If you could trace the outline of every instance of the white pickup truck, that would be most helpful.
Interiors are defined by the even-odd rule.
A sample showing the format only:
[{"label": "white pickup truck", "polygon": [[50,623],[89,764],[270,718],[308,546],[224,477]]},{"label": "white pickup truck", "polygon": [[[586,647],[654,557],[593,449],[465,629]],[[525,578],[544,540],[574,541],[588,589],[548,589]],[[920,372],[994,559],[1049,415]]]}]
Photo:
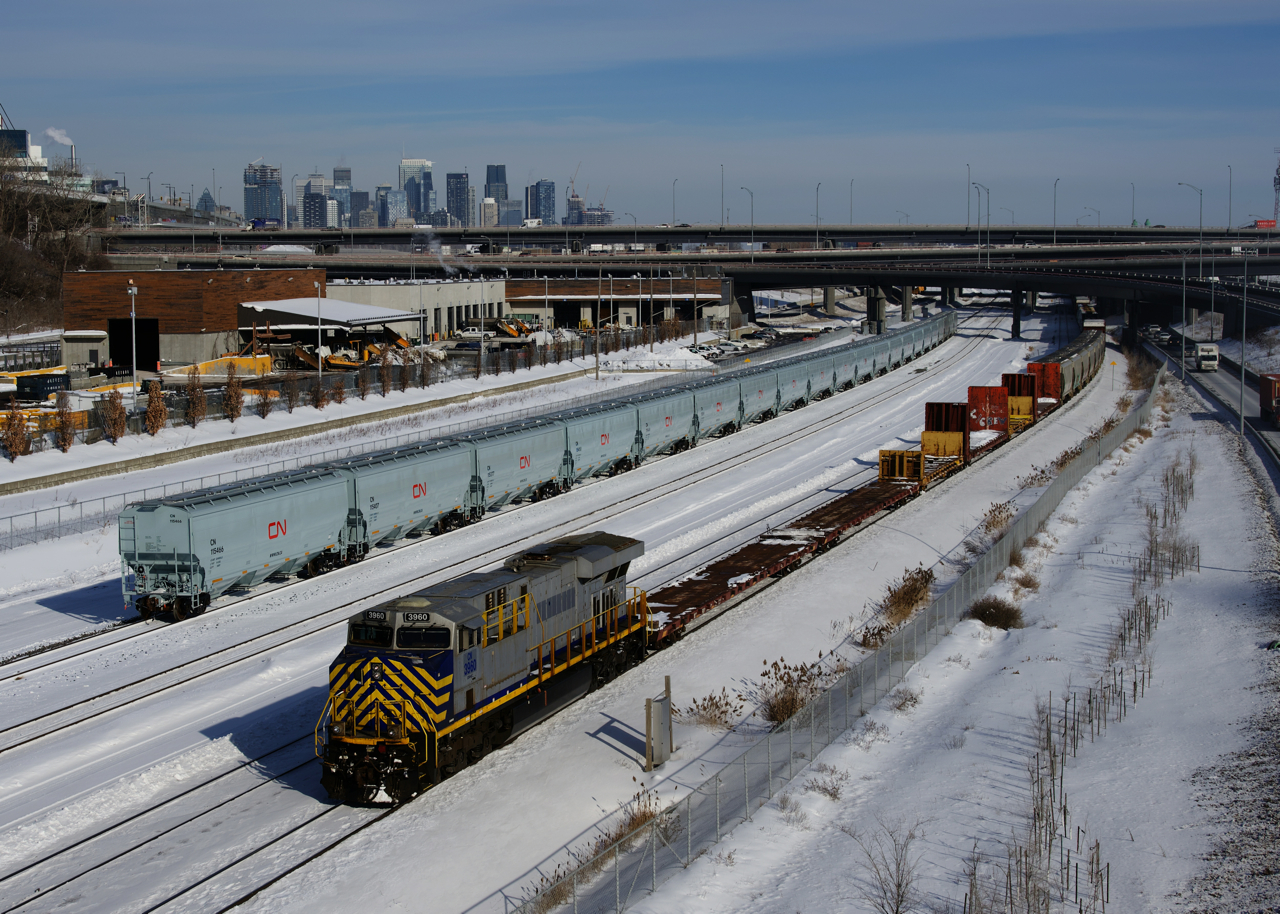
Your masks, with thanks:
[{"label": "white pickup truck", "polygon": [[1196,343],[1196,366],[1199,371],[1217,371],[1219,363],[1219,350],[1217,344],[1211,343]]}]

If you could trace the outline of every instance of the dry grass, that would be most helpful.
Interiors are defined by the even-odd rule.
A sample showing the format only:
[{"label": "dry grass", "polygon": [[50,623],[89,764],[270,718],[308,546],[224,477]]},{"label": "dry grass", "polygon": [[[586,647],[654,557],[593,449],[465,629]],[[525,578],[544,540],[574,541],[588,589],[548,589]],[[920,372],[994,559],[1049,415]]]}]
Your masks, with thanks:
[{"label": "dry grass", "polygon": [[759,715],[772,724],[777,725],[788,720],[812,700],[821,690],[820,669],[817,665],[787,664],[783,658],[770,664],[766,663],[766,667],[761,675],[757,689],[760,701]]},{"label": "dry grass", "polygon": [[1022,568],[1027,560],[1021,547],[1015,547],[1010,550],[1009,563],[1010,567]]},{"label": "dry grass", "polygon": [[1037,576],[1029,571],[1024,571],[1012,579],[1013,585],[1021,590],[1034,593],[1038,592],[1040,587],[1040,582]]},{"label": "dry grass", "polygon": [[719,694],[712,693],[701,699],[696,699],[687,708],[675,708],[674,715],[680,722],[713,729],[732,729],[742,716],[743,710],[743,702],[740,696],[730,696],[723,687]]},{"label": "dry grass", "polygon": [[1015,509],[1013,503],[1009,502],[993,503],[984,516],[979,529],[993,539],[997,539],[1009,526],[1013,521]]},{"label": "dry grass", "polygon": [[861,728],[855,731],[851,731],[844,741],[847,745],[852,745],[864,751],[869,751],[878,742],[889,742],[889,731],[887,726],[872,720],[865,720]]},{"label": "dry grass", "polygon": [[989,626],[1006,630],[1024,627],[1021,609],[1009,600],[994,596],[985,596],[980,598],[971,605],[969,612],[970,616]]},{"label": "dry grass", "polygon": [[915,569],[906,569],[902,577],[890,582],[887,586],[885,595],[872,607],[890,627],[895,626],[908,619],[919,608],[929,601],[931,588],[936,578],[933,570],[920,565]]},{"label": "dry grass", "polygon": [[790,792],[784,791],[778,795],[777,804],[784,821],[791,826],[802,829],[807,828],[807,815],[794,798]]},{"label": "dry grass", "polygon": [[1025,475],[1017,479],[1017,485],[1022,489],[1038,487],[1047,485],[1053,480],[1053,475],[1048,468],[1038,467],[1033,465],[1031,470]]}]

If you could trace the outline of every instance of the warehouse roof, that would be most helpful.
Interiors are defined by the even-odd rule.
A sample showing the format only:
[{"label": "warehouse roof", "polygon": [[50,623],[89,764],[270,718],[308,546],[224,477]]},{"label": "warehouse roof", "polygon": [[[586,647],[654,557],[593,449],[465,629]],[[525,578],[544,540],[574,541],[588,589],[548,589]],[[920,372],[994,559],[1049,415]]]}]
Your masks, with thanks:
[{"label": "warehouse roof", "polygon": [[351,326],[388,323],[398,321],[417,320],[416,312],[385,308],[331,298],[308,297],[241,303],[242,307],[249,308],[259,312],[274,312],[293,315],[313,320],[317,319],[317,304],[319,304],[319,319],[328,324],[340,324]]}]

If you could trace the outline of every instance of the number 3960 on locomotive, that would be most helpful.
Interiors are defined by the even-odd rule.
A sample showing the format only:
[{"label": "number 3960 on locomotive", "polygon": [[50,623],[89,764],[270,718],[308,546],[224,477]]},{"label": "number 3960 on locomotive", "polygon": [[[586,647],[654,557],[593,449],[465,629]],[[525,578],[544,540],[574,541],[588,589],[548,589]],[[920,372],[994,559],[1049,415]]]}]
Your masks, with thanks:
[{"label": "number 3960 on locomotive", "polygon": [[322,782],[332,799],[348,802],[405,802],[644,658],[648,615],[645,593],[626,587],[628,564],[643,554],[643,542],[599,531],[546,542],[506,560],[500,570],[471,573],[358,613],[349,620],[347,644],[330,667],[330,693],[316,730],[317,752],[323,764]]}]

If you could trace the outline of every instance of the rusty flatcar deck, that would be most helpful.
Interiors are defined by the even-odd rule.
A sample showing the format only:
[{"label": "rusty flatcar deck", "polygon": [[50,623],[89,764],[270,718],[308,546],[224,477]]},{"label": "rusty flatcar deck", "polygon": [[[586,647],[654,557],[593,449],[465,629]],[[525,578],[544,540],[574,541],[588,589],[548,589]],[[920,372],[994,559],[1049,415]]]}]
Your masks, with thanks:
[{"label": "rusty flatcar deck", "polygon": [[786,573],[803,564],[852,533],[854,528],[883,511],[896,506],[921,490],[915,482],[877,479],[818,507],[792,522],[772,530],[701,570],[693,577],[650,593],[648,600],[651,616],[661,613],[666,616],[650,634],[653,642],[661,642],[689,626],[692,621],[773,577]]}]

